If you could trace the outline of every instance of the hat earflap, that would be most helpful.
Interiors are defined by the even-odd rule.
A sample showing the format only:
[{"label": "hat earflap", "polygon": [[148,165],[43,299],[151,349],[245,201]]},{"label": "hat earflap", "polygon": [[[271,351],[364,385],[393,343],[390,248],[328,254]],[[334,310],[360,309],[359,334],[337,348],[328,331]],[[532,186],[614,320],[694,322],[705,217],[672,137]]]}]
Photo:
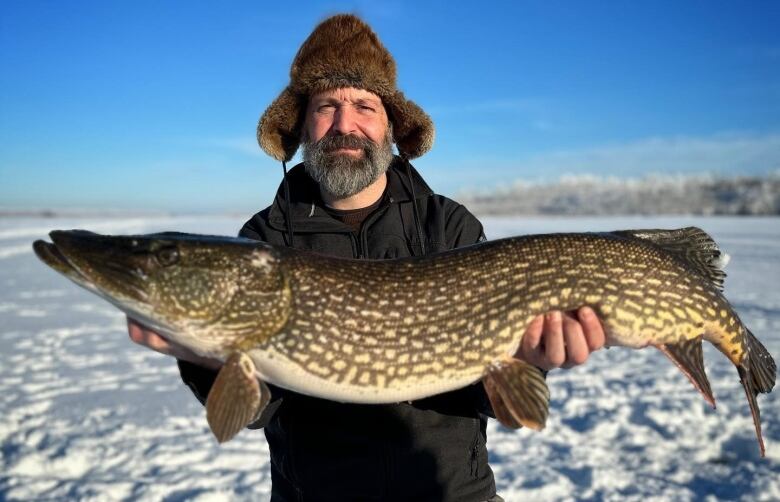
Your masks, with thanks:
[{"label": "hat earflap", "polygon": [[292,159],[298,149],[300,142],[301,130],[306,107],[305,97],[295,94],[288,85],[265,111],[258,122],[257,131],[257,139],[260,146],[267,154],[280,161],[288,161]]}]

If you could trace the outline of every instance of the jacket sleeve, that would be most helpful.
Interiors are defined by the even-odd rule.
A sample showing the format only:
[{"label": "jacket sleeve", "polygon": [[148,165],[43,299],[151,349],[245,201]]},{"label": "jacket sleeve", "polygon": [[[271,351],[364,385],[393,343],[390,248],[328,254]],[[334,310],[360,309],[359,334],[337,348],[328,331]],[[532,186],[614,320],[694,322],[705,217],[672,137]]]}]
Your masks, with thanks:
[{"label": "jacket sleeve", "polygon": [[260,229],[256,227],[253,223],[254,218],[245,223],[239,232],[239,237],[243,237],[256,240],[265,240],[261,238]]},{"label": "jacket sleeve", "polygon": [[445,234],[447,241],[447,247],[450,249],[471,245],[486,240],[483,227],[480,221],[462,205],[457,204],[447,218],[445,224]]},{"label": "jacket sleeve", "polygon": [[[204,405],[218,372],[183,360],[178,360],[178,366],[182,380],[192,391],[196,398]],[[271,401],[253,421],[247,428],[258,429],[268,424],[281,404],[283,393],[282,389],[269,385],[271,392]],[[263,241],[262,230],[256,224],[257,215],[246,222],[240,231],[239,236]]]}]

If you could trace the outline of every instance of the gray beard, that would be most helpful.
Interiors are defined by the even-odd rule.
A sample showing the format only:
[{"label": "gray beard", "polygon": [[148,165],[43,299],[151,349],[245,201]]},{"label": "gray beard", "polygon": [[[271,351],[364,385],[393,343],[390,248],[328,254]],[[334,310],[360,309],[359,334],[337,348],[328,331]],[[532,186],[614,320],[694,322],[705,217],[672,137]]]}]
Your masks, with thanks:
[{"label": "gray beard", "polygon": [[[306,171],[319,185],[325,192],[337,198],[345,198],[359,193],[378,179],[389,167],[393,159],[392,136],[392,130],[388,126],[388,131],[381,146],[366,138],[362,138],[352,135],[326,136],[311,144],[306,138],[303,143],[303,158]],[[344,147],[351,148],[361,148],[365,154],[359,159],[346,154],[337,154],[331,153],[336,149]]]}]

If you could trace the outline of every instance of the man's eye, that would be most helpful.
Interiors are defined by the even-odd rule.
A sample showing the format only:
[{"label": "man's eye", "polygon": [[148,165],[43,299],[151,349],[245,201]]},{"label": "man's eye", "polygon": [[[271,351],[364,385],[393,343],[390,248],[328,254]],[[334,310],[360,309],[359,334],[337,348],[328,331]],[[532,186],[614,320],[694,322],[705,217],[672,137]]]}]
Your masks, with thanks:
[{"label": "man's eye", "polygon": [[329,113],[335,110],[335,106],[331,104],[325,104],[327,105],[322,105],[317,108],[318,113],[319,112],[324,112]]}]

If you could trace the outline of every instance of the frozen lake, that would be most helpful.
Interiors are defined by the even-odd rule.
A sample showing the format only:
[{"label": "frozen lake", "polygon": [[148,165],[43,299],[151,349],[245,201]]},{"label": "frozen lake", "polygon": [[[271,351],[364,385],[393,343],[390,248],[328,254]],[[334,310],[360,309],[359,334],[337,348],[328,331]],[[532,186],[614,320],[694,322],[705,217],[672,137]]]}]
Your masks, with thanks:
[{"label": "frozen lake", "polygon": [[[234,235],[244,219],[200,216],[144,219],[0,219],[0,500],[265,500],[271,488],[267,449],[262,431],[245,432],[220,447],[208,431],[203,409],[180,380],[173,360],[133,345],[127,337],[124,315],[107,303],[82,290],[38,262],[31,250],[31,243],[54,229],[82,228],[103,233],[144,233],[165,230]],[[553,371],[548,378],[552,398],[550,418],[544,432],[510,431],[490,421],[487,443],[500,494],[508,500],[780,500],[780,390],[759,397],[768,457],[760,460],[748,407],[734,367],[709,344],[705,349],[705,363],[719,407],[711,410],[682,374],[657,350],[610,349],[597,353],[581,368]],[[562,231],[596,231],[635,228],[670,228],[695,225],[710,233],[731,257],[725,292],[742,319],[777,359],[780,355],[780,218],[621,217],[607,218],[484,218],[488,238]]]}]

